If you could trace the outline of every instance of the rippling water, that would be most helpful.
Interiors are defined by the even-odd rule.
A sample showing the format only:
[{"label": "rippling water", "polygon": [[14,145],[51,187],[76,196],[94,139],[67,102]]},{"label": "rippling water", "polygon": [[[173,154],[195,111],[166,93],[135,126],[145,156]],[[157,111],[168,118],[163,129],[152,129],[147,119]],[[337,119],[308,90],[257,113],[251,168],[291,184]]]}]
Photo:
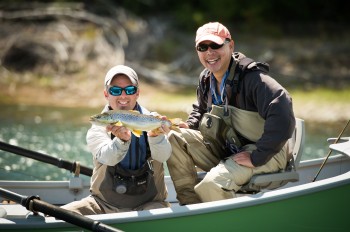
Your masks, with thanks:
[{"label": "rippling water", "polygon": [[[55,157],[70,161],[78,161],[83,165],[92,167],[92,157],[86,147],[85,135],[90,125],[88,121],[88,117],[93,114],[99,113],[100,109],[57,108],[53,107],[1,105],[0,122],[0,140],[4,142],[8,143]],[[0,150],[0,179],[5,180],[66,180],[73,175],[66,170],[28,158]],[[318,125],[306,123],[306,145],[304,149],[303,160],[317,157],[325,157],[328,152],[326,139],[330,137],[337,137],[343,127],[342,123],[334,124],[324,124]],[[172,115],[165,112],[159,112],[170,117],[181,117],[185,119],[187,115]]]}]

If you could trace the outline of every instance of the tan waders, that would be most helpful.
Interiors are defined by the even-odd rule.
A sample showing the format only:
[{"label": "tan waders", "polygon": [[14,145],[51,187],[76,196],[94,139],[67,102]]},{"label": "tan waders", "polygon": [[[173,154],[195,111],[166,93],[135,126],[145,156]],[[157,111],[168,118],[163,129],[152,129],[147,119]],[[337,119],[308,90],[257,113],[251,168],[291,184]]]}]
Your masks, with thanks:
[{"label": "tan waders", "polygon": [[[169,140],[172,145],[172,154],[167,163],[171,177],[174,183],[177,194],[177,198],[181,204],[189,204],[219,200],[235,197],[235,193],[246,183],[247,183],[254,174],[274,172],[285,168],[287,161],[287,148],[285,145],[283,149],[264,165],[252,169],[239,165],[229,157],[232,153],[227,154],[227,144],[236,145],[241,151],[252,151],[256,149],[254,143],[262,136],[264,125],[264,121],[257,112],[246,111],[230,106],[227,107],[228,111],[226,113],[223,107],[213,105],[211,112],[204,115],[200,126],[200,131],[189,129],[181,129],[181,132],[171,131],[169,134]],[[208,172],[203,180],[198,184],[196,166],[203,170]],[[252,144],[242,144],[238,138],[236,132],[252,142]]]}]

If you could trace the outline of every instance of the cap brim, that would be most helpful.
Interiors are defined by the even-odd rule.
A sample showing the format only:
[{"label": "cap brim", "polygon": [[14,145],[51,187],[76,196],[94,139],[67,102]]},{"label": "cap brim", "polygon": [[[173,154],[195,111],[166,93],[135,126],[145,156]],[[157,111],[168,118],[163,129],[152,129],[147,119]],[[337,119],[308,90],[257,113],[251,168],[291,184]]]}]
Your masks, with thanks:
[{"label": "cap brim", "polygon": [[202,37],[197,41],[196,42],[196,46],[200,43],[204,41],[211,41],[215,43],[220,44],[224,43],[226,38],[223,38],[215,35],[209,34],[210,35],[206,35]]},{"label": "cap brim", "polygon": [[126,74],[121,72],[122,73],[116,73],[110,78],[106,81],[105,85],[110,85],[111,82],[116,75],[121,74],[122,74],[128,77],[132,83],[132,84],[136,86],[138,85],[138,81],[132,77],[131,77]]}]

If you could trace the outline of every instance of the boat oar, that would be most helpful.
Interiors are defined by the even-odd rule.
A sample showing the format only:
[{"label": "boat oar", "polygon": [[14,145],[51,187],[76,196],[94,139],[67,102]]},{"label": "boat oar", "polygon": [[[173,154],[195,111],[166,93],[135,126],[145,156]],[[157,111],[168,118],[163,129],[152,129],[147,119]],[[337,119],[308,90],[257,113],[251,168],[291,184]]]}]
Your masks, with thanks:
[{"label": "boat oar", "polygon": [[75,174],[76,170],[80,168],[80,173],[85,175],[88,176],[92,176],[92,169],[88,167],[81,165],[76,162],[71,162],[58,158],[53,157],[48,155],[26,149],[16,146],[0,141],[0,149],[9,152],[26,157],[34,159],[39,161],[57,166],[57,167],[65,169],[70,171]]},{"label": "boat oar", "polygon": [[[319,174],[323,168],[328,159],[332,152],[332,149],[329,149],[329,151],[326,157],[321,166],[316,175],[312,181],[313,183],[316,180]],[[350,121],[350,120],[349,120],[337,138],[334,142],[333,144],[339,143],[337,142],[339,141],[341,137],[348,125]]]},{"label": "boat oar", "polygon": [[49,215],[72,224],[92,231],[103,232],[118,232],[122,231],[112,227],[84,216],[48,203],[43,201],[37,196],[29,196],[31,197],[23,196],[18,194],[2,188],[0,188],[0,195],[5,198],[16,202],[20,204],[36,214],[36,212],[40,212],[45,215]]}]

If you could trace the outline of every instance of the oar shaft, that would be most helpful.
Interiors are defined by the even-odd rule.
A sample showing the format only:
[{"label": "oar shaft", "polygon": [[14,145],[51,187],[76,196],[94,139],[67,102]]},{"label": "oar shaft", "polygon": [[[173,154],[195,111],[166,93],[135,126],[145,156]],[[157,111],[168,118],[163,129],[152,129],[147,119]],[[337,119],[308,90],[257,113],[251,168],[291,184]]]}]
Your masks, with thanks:
[{"label": "oar shaft", "polygon": [[[0,141],[0,149],[9,152],[26,157],[40,161],[46,163],[68,170],[72,172],[75,172],[76,164],[65,160],[56,158],[48,155],[33,151],[9,144]],[[80,173],[89,176],[93,175],[92,174],[92,169],[88,167],[81,165],[80,166]]]},{"label": "oar shaft", "polygon": [[121,231],[114,228],[97,221],[91,220],[93,219],[88,218],[67,210],[61,208],[50,204],[46,202],[37,199],[33,199],[33,210],[39,212],[56,217],[57,218],[65,221],[72,224],[80,226],[80,227],[88,229],[92,231],[96,231],[100,232],[107,231],[105,232],[114,231]]},{"label": "oar shaft", "polygon": [[26,197],[10,191],[2,188],[0,188],[0,194],[3,198],[14,201],[14,202],[21,203],[22,206],[23,198],[27,198]]},{"label": "oar shaft", "polygon": [[0,196],[7,199],[14,201],[21,204],[21,205],[34,212],[40,212],[46,215],[49,215],[65,221],[69,223],[92,231],[103,232],[119,232],[121,231],[98,221],[93,220],[89,218],[59,207],[48,203],[41,200],[37,197],[31,196],[32,197],[23,196],[5,189],[0,188]]}]

